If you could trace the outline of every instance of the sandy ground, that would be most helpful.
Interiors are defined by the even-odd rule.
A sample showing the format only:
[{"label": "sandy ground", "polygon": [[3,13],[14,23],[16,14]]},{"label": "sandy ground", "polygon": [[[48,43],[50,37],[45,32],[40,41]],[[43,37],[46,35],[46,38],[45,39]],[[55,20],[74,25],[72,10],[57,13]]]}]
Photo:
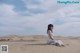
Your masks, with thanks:
[{"label": "sandy ground", "polygon": [[66,47],[61,47],[53,45],[48,45],[46,44],[47,38],[48,37],[42,36],[25,36],[21,37],[17,36],[10,36],[6,37],[0,37],[0,45],[5,44],[3,45],[8,45],[9,49],[8,47],[8,53],[80,53],[80,38],[78,37],[55,37],[56,40],[62,40],[64,42],[65,46]]}]

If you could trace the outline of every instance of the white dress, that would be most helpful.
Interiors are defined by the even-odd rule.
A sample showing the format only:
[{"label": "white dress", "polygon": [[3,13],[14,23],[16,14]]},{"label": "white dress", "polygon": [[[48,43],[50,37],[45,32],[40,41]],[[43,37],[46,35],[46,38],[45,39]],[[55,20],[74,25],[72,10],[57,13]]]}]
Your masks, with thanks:
[{"label": "white dress", "polygon": [[49,36],[49,35],[52,36],[54,35],[50,30],[50,34],[48,34],[48,39],[47,43],[50,44],[54,44],[54,46],[57,42],[59,45],[63,45],[63,42],[60,40],[52,40]]}]

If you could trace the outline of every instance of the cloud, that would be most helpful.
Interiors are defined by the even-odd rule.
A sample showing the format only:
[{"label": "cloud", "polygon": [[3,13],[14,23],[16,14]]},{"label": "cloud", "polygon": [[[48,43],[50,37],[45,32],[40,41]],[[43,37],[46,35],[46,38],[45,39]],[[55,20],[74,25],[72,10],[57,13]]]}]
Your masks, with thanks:
[{"label": "cloud", "polygon": [[[54,26],[54,34],[57,35],[79,35],[80,33],[79,34],[80,28],[79,29],[80,25],[80,20],[79,16],[80,18],[79,14],[80,16],[79,10],[80,12],[79,7],[80,9],[79,5],[62,5],[56,4],[56,0],[45,0],[47,1],[43,0],[23,0],[24,3],[26,8],[28,8],[24,11],[26,12],[18,12],[14,10],[15,6],[14,5],[6,4],[1,4],[0,7],[0,32],[1,32],[0,34],[31,34],[29,35],[34,34],[46,34],[47,26],[48,24],[52,23]],[[42,11],[39,11],[40,10]],[[36,12],[38,13],[35,13]]]},{"label": "cloud", "polygon": [[[51,9],[52,11],[52,7],[53,8],[56,1],[57,0],[49,0],[51,1],[47,0],[22,0],[26,5],[27,10],[32,14],[34,15],[35,14],[40,14],[44,13],[42,14],[50,12]],[[56,7],[56,6],[55,5],[55,7]]]},{"label": "cloud", "polygon": [[14,7],[15,6],[10,5],[6,4],[8,5],[4,4],[1,4],[3,5],[0,5],[0,16],[13,16],[17,14],[17,13],[13,11]]},{"label": "cloud", "polygon": [[62,25],[58,26],[55,27],[55,33],[59,34],[57,35],[61,34],[63,36],[79,36],[80,27],[79,29],[80,26],[80,22],[68,22],[70,23],[66,23]]}]

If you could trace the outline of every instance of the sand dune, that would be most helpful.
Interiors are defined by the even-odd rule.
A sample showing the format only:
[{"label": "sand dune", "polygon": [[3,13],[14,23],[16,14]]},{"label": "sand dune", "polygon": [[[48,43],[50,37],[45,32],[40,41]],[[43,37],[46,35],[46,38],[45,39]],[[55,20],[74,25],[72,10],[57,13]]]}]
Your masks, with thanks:
[{"label": "sand dune", "polygon": [[[63,37],[55,36],[55,39],[60,40],[62,40],[64,42],[65,46],[66,47],[60,47],[53,45],[48,45],[46,44],[47,38],[48,37],[42,36],[8,36],[6,37],[1,38],[3,37],[0,38],[0,39],[0,45],[5,44],[7,44],[9,47],[9,53],[80,53],[80,37]],[[10,39],[6,41],[5,42],[6,39]],[[3,39],[5,40],[1,40],[1,39]]]}]

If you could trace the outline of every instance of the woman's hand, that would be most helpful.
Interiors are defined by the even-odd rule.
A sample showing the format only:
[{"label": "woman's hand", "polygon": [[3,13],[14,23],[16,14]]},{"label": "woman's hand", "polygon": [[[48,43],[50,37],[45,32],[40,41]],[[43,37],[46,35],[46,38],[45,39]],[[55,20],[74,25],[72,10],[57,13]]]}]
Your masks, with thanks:
[{"label": "woman's hand", "polygon": [[54,40],[54,38],[55,37],[51,36],[51,39]]}]

